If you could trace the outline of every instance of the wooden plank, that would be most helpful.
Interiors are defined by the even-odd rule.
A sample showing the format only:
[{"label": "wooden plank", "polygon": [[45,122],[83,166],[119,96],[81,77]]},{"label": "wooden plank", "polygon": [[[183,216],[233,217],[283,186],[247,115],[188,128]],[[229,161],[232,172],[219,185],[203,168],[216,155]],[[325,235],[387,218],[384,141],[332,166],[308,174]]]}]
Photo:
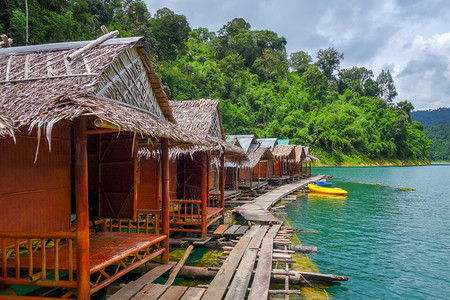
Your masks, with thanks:
[{"label": "wooden plank", "polygon": [[242,237],[233,249],[228,257],[225,261],[220,269],[210,284],[204,295],[201,299],[221,299],[225,293],[231,279],[241,259],[251,240],[255,234],[261,226],[255,225]]},{"label": "wooden plank", "polygon": [[213,232],[213,236],[222,236],[223,234],[227,229],[229,225],[227,224],[222,224]]},{"label": "wooden plank", "polygon": [[248,298],[250,300],[256,300],[267,299],[270,282],[272,266],[272,259],[273,239],[276,235],[278,231],[281,227],[281,225],[274,225],[269,231],[262,241],[261,250],[259,256],[258,264],[256,270],[255,275]]},{"label": "wooden plank", "polygon": [[165,284],[169,286],[174,282],[177,275],[186,261],[189,255],[193,249],[195,247],[192,245],[190,245],[186,250],[183,256],[174,268],[169,276],[169,277]]},{"label": "wooden plank", "polygon": [[176,300],[180,299],[188,288],[184,286],[170,286],[166,291],[158,300]]},{"label": "wooden plank", "polygon": [[[138,294],[131,299],[133,300],[154,300],[159,299],[160,296],[167,290],[169,286],[160,284],[152,284],[150,283],[145,286]],[[121,298],[124,299],[129,299],[131,298]]]},{"label": "wooden plank", "polygon": [[132,281],[122,288],[119,291],[107,299],[112,300],[117,300],[130,299],[140,292],[142,288],[146,285],[144,282],[140,282]]},{"label": "wooden plank", "polygon": [[169,263],[157,266],[151,270],[146,273],[138,279],[135,281],[140,282],[141,282],[145,284],[151,283],[158,278],[171,269],[176,263],[177,262],[167,262]]},{"label": "wooden plank", "polygon": [[205,293],[206,289],[202,288],[194,287],[190,287],[184,294],[181,300],[200,300],[204,293]]},{"label": "wooden plank", "polygon": [[231,226],[225,231],[223,235],[234,235],[234,233],[242,226],[240,225],[233,225]]},{"label": "wooden plank", "polygon": [[243,299],[245,298],[252,273],[260,245],[269,227],[268,225],[262,225],[258,231],[252,239],[242,259],[242,261],[238,268],[228,291],[225,298],[226,300]]},{"label": "wooden plank", "polygon": [[236,232],[233,234],[236,235],[242,235],[248,230],[249,226],[245,225],[241,226],[240,227],[237,231],[236,229]]}]

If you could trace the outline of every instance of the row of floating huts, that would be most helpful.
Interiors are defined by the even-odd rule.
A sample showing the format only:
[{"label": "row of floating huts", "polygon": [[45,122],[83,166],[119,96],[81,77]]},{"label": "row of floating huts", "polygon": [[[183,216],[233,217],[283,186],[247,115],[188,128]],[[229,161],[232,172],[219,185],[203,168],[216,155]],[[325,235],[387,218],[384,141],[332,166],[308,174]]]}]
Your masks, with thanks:
[{"label": "row of floating huts", "polygon": [[169,101],[153,68],[142,37],[108,39],[100,43],[85,41],[4,48],[0,52],[0,299],[36,299],[16,293],[15,286],[58,287],[65,291],[59,297],[85,299],[135,268],[159,256],[166,262],[169,258],[169,236],[171,232],[195,232],[205,238],[208,226],[224,218],[225,195],[227,190],[235,191],[246,186],[253,187],[274,178],[288,180],[309,175],[312,157],[307,147],[283,145],[275,139],[257,139],[252,135],[224,136],[218,100]]}]

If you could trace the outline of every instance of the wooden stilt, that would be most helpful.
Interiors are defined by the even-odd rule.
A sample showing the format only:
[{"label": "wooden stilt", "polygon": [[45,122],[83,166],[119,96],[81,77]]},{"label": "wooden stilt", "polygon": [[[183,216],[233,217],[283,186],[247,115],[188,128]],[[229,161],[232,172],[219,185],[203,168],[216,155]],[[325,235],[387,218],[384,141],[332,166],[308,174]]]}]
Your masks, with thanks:
[{"label": "wooden stilt", "polygon": [[88,169],[87,146],[87,140],[86,135],[84,132],[86,128],[86,122],[85,118],[77,118],[74,122],[75,163],[75,178],[76,200],[76,221],[77,225],[76,234],[76,241],[77,245],[76,249],[77,261],[77,298],[82,300],[90,298],[90,281],[89,258],[89,212],[88,189]]},{"label": "wooden stilt", "polygon": [[169,225],[169,208],[170,204],[169,183],[169,166],[168,143],[168,138],[161,138],[161,153],[162,175],[162,230],[163,234],[167,236],[164,242],[164,246],[166,250],[163,255],[163,261],[166,262],[169,260],[169,236],[170,232]]}]

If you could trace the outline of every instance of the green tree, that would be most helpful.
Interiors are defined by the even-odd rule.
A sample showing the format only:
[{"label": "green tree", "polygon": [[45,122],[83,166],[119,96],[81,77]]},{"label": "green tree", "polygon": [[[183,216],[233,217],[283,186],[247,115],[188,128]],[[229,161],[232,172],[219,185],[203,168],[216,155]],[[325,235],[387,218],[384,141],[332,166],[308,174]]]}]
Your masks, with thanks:
[{"label": "green tree", "polygon": [[323,73],[327,78],[330,81],[334,79],[334,72],[339,70],[340,66],[340,62],[344,59],[344,53],[340,53],[335,49],[332,46],[324,50],[320,49],[317,54],[317,59],[318,59],[316,63],[319,70],[323,72]]},{"label": "green tree", "polygon": [[312,58],[307,52],[303,51],[299,51],[297,52],[291,53],[289,61],[290,65],[291,69],[292,68],[296,71],[299,76],[303,76],[304,71],[305,73],[310,66],[312,61]]},{"label": "green tree", "polygon": [[394,82],[390,73],[388,69],[386,72],[383,69],[382,71],[377,78],[378,85],[379,89],[379,96],[383,98],[388,102],[392,102],[393,100],[398,94],[395,87]]},{"label": "green tree", "polygon": [[189,36],[191,29],[185,16],[176,14],[168,8],[158,9],[155,15],[150,21],[150,28],[156,43],[156,54],[160,60],[176,60],[179,54],[183,54],[186,47],[186,42]]}]

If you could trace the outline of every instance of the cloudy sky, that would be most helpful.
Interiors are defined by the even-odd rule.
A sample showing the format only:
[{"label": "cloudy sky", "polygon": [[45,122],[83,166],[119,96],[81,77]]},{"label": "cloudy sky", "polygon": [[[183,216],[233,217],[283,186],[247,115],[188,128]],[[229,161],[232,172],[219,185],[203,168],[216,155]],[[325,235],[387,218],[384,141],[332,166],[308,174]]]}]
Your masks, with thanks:
[{"label": "cloudy sky", "polygon": [[393,100],[397,102],[407,100],[413,103],[416,110],[433,109],[441,107],[450,107],[450,1],[444,0],[226,0],[145,0],[152,15],[160,8],[167,7],[176,13],[186,16],[191,28],[205,27],[215,32],[234,18],[241,17],[251,24],[253,30],[268,29],[287,39],[287,52],[307,51],[314,59],[318,50],[333,47],[345,54],[340,68],[349,68],[354,66],[365,67],[374,71],[375,77],[384,69],[389,69],[393,77],[399,95]]}]

